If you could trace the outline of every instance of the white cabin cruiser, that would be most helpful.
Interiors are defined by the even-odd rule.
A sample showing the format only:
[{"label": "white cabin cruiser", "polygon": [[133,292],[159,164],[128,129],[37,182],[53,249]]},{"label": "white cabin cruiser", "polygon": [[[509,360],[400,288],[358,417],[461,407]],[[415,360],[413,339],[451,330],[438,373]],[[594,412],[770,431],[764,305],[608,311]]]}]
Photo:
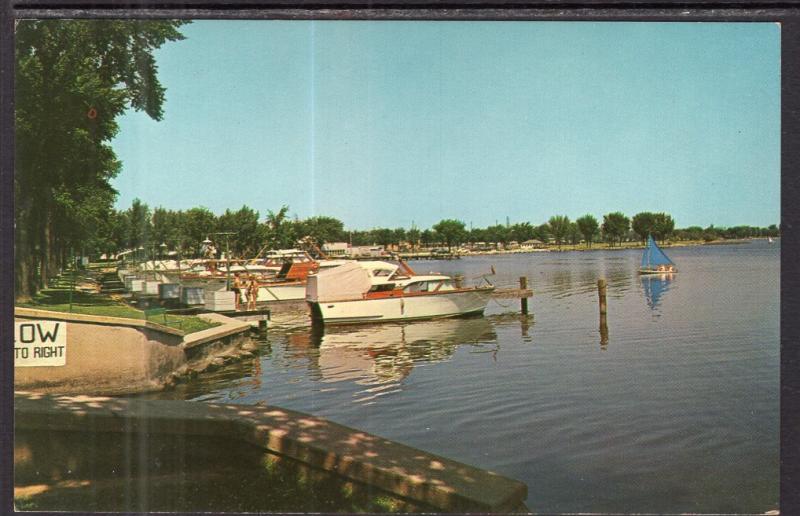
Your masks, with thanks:
[{"label": "white cabin cruiser", "polygon": [[360,323],[440,318],[483,313],[495,287],[457,287],[449,276],[437,274],[418,275],[401,261],[399,265],[380,261],[366,261],[349,263],[309,276],[306,291],[306,300],[310,306],[313,319],[329,324]]}]

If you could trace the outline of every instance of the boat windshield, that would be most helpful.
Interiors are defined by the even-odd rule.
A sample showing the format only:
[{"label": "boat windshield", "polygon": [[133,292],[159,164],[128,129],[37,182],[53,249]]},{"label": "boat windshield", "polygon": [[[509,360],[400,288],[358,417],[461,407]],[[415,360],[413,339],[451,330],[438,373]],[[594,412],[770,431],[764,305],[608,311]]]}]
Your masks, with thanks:
[{"label": "boat windshield", "polygon": [[452,281],[448,279],[444,279],[442,280],[431,280],[415,281],[410,283],[404,287],[404,292],[434,292],[446,290],[455,290]]}]

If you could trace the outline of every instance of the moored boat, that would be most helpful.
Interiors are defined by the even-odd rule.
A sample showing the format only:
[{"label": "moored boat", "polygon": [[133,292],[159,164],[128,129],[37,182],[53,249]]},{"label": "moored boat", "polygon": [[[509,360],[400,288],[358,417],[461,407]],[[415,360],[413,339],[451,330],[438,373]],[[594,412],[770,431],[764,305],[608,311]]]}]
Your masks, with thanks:
[{"label": "moored boat", "polygon": [[312,316],[315,320],[327,324],[337,324],[441,318],[483,313],[494,289],[492,286],[463,288],[455,285],[451,277],[437,274],[419,275],[404,263],[396,264],[379,261],[366,261],[346,264],[309,276],[305,299],[310,305]]},{"label": "moored boat", "polygon": [[159,282],[166,283],[176,283],[186,287],[199,287],[208,292],[227,290],[231,285],[235,276],[240,276],[243,280],[255,279],[258,285],[258,293],[257,302],[280,301],[303,301],[305,294],[307,277],[314,272],[343,264],[346,260],[316,260],[304,251],[295,249],[270,251],[264,259],[200,259],[168,262],[162,261],[145,262],[143,269],[152,273]]},{"label": "moored boat", "polygon": [[676,266],[657,245],[651,235],[648,235],[648,242],[642,257],[641,265],[639,271],[640,274],[666,274],[678,272]]}]

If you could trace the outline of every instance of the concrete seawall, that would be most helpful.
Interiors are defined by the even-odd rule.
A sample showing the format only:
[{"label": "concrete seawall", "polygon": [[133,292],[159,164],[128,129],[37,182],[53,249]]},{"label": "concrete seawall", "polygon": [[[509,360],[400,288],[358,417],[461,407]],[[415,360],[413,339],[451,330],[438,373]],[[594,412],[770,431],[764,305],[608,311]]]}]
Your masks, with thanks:
[{"label": "concrete seawall", "polygon": [[184,336],[181,332],[172,328],[141,320],[76,314],[21,308],[15,308],[15,322],[44,320],[49,321],[62,321],[66,326],[67,339],[65,365],[58,366],[15,367],[15,389],[49,393],[118,395],[159,390],[177,381],[183,376],[217,366],[234,357],[251,356],[255,346],[249,338],[250,324],[214,314],[204,316],[222,324],[212,328]]},{"label": "concrete seawall", "polygon": [[[388,495],[394,510],[464,512],[526,512],[527,485],[509,478],[434,455],[316,417],[280,408],[175,401],[56,396],[19,392],[15,396],[15,500],[38,510],[228,510],[271,511],[293,507],[276,507],[275,494],[267,495],[270,486],[251,485],[274,460],[290,461],[308,469],[305,478],[335,477],[340,485],[350,483],[372,497]],[[239,497],[186,495],[195,486],[204,484],[205,475],[224,470],[225,476],[208,482],[210,489],[222,482]],[[319,511],[349,510],[341,507],[318,507]],[[114,498],[102,495],[107,492],[118,493]],[[288,489],[297,492],[296,483]],[[242,489],[246,482],[252,489]]]}]

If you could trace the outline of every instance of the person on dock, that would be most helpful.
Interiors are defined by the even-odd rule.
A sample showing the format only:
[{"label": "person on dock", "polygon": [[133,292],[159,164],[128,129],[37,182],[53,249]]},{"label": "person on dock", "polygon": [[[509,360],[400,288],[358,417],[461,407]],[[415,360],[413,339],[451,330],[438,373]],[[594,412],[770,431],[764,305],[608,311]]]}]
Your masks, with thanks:
[{"label": "person on dock", "polygon": [[239,273],[235,273],[234,278],[232,289],[235,295],[235,311],[238,311],[240,306],[242,291],[245,285],[241,278]]},{"label": "person on dock", "polygon": [[247,288],[249,296],[248,303],[248,310],[256,310],[256,302],[258,295],[259,286],[257,281],[254,275],[251,275]]}]

